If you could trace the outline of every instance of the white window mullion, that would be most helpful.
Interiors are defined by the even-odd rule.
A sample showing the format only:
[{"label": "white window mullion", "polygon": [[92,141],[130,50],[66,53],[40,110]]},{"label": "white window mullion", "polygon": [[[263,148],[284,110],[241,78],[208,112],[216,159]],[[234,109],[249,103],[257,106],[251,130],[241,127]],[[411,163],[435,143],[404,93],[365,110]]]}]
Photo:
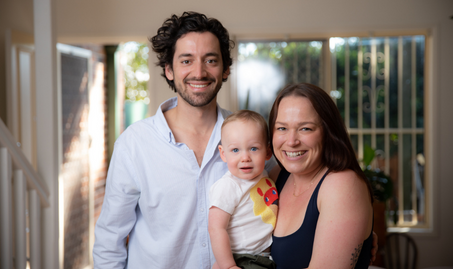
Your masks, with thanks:
[{"label": "white window mullion", "polygon": [[[363,125],[363,54],[362,41],[363,40],[359,39],[358,48],[359,48],[358,55],[358,129],[362,131]],[[360,133],[358,133],[358,151],[359,159],[363,159],[363,135],[360,131]]]},{"label": "white window mullion", "polygon": [[346,128],[350,128],[350,75],[349,44],[349,39],[345,37],[345,83],[344,87],[345,91],[344,90],[345,110],[345,122]]},{"label": "white window mullion", "polygon": [[[337,77],[336,52],[336,43],[335,45],[332,52],[331,50],[331,67],[332,71],[331,76],[331,91],[336,91],[337,89],[337,81],[336,77]],[[336,105],[337,103],[337,98],[332,98],[332,99]]]},{"label": "white window mullion", "polygon": [[403,107],[403,42],[402,37],[399,37],[398,42],[398,131],[398,192],[398,223],[400,224],[404,223],[404,204],[403,175],[403,135],[402,131],[403,127],[403,115],[402,111]]},{"label": "white window mullion", "polygon": [[292,56],[293,62],[293,71],[294,69],[293,76],[293,83],[297,83],[299,82],[298,73],[299,75],[298,68],[298,58],[297,47],[293,52],[293,58]]},{"label": "white window mullion", "polygon": [[311,59],[309,50],[310,46],[310,43],[307,43],[306,46],[306,62],[305,60],[306,68],[306,82],[311,83]]},{"label": "white window mullion", "polygon": [[330,39],[326,39],[328,40],[322,41],[321,59],[318,63],[318,71],[319,77],[318,81],[320,86],[327,91],[329,90],[327,88],[329,84],[326,80],[330,77],[327,75],[331,73],[331,67],[328,60],[330,55],[332,54],[330,51]]},{"label": "white window mullion", "polygon": [[[415,36],[412,37],[411,52],[411,58],[412,56],[411,63],[411,100],[412,128],[413,129],[417,128],[416,123],[416,41]],[[412,223],[415,225],[418,221],[417,192],[416,175],[411,168],[412,180],[412,206],[414,213],[412,216]],[[411,164],[416,165],[415,161],[417,152],[416,147],[416,135],[414,132],[412,135],[412,149]]]},{"label": "white window mullion", "polygon": [[384,87],[385,95],[385,135],[384,139],[385,143],[385,172],[387,175],[390,174],[390,139],[389,134],[390,136],[389,127],[389,119],[390,115],[389,112],[390,106],[389,101],[390,103],[389,92],[389,83],[390,77],[389,79],[390,69],[390,50],[389,39],[387,36],[385,39],[385,75],[384,73],[385,81],[385,89]]},{"label": "white window mullion", "polygon": [[[376,90],[376,78],[377,66],[376,39],[372,37],[371,42],[371,57],[370,61],[371,69],[370,67],[371,77],[371,86],[369,94],[370,105],[371,109],[370,113],[371,117],[371,147],[376,150],[376,132],[375,134],[376,128],[376,114],[377,98],[378,98]],[[374,168],[377,162],[375,157],[374,162]]]}]

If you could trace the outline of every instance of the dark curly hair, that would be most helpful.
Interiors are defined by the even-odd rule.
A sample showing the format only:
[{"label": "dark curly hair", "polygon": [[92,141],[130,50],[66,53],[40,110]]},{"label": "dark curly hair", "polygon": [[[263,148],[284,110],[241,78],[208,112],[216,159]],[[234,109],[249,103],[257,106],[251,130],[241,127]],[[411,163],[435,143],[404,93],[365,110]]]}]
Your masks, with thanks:
[{"label": "dark curly hair", "polygon": [[[162,27],[158,28],[157,35],[149,39],[152,44],[153,51],[157,53],[158,62],[155,64],[163,68],[163,73],[161,74],[167,81],[170,87],[176,92],[174,81],[168,80],[165,74],[165,67],[167,64],[172,68],[173,59],[177,40],[184,35],[190,32],[197,32],[201,33],[205,32],[209,32],[215,35],[219,41],[222,58],[224,73],[232,63],[230,52],[234,46],[234,42],[229,37],[229,33],[217,19],[211,18],[207,18],[206,15],[195,12],[184,12],[180,17],[173,15],[163,23]],[[224,83],[227,79],[223,79]]]}]

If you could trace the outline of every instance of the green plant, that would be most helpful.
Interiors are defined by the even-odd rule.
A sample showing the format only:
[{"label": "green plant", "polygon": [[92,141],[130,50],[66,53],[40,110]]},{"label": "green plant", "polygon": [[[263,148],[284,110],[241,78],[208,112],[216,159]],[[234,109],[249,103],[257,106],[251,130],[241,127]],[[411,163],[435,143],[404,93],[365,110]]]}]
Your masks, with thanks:
[{"label": "green plant", "polygon": [[375,169],[371,168],[371,164],[376,154],[375,150],[369,146],[365,144],[363,161],[364,167],[364,172],[366,176],[370,182],[376,199],[382,202],[385,202],[393,196],[393,182],[391,178],[379,169]]}]

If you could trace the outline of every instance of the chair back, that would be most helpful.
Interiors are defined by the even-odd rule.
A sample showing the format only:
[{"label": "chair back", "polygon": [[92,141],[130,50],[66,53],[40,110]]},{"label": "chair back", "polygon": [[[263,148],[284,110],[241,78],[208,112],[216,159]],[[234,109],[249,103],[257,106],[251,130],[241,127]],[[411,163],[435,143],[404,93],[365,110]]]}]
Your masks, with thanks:
[{"label": "chair back", "polygon": [[408,234],[404,233],[390,233],[386,236],[385,255],[385,261],[387,269],[416,269],[417,263],[417,247],[414,240]]}]

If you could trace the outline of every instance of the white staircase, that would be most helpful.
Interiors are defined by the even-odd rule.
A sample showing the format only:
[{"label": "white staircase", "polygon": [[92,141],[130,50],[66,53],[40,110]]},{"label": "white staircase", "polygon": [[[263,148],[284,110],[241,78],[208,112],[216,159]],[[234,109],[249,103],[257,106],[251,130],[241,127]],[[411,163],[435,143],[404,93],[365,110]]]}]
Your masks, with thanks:
[{"label": "white staircase", "polygon": [[2,120],[0,118],[0,228],[0,268],[9,269],[9,268],[22,269],[28,268],[35,269],[41,268],[41,259],[42,255],[41,250],[42,243],[41,232],[41,208],[49,206],[49,191],[45,182],[37,173],[20,148],[20,144],[16,141]]}]

